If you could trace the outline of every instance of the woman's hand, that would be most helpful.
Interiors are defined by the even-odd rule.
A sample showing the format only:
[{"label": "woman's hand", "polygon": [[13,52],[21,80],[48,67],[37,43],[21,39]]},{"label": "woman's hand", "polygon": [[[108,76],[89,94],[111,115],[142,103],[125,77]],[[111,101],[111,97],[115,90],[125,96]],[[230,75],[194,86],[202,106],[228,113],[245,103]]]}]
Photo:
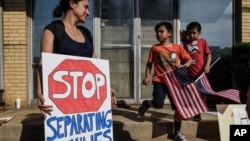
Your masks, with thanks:
[{"label": "woman's hand", "polygon": [[116,92],[112,87],[111,90],[111,101],[112,107],[117,107],[116,93]]},{"label": "woman's hand", "polygon": [[44,118],[46,118],[47,115],[45,114],[49,114],[49,112],[53,111],[53,106],[51,105],[44,105],[45,100],[42,94],[41,93],[38,97],[39,101],[38,103],[38,107],[41,111],[41,113],[42,113]]}]

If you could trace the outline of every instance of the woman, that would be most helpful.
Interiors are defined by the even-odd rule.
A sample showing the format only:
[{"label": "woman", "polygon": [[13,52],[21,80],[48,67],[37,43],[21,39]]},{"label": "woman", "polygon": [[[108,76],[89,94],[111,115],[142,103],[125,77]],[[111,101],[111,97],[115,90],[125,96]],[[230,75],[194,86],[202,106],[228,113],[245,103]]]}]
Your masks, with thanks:
[{"label": "woman", "polygon": [[[40,50],[41,52],[54,53],[69,55],[79,56],[86,57],[95,57],[94,47],[92,42],[87,35],[86,31],[83,30],[76,25],[79,23],[84,23],[89,15],[89,0],[61,0],[58,6],[54,9],[53,14],[53,18],[58,18],[64,15],[62,22],[64,26],[65,30],[61,43],[54,45],[56,26],[55,22],[48,24],[44,29],[41,39]],[[38,90],[37,92],[39,100],[39,107],[43,115],[46,117],[46,113],[52,111],[53,107],[50,105],[44,105],[45,100],[43,96],[41,83],[40,78],[41,71],[37,71],[37,78]],[[112,106],[116,106],[115,90],[111,89],[112,99]],[[39,67],[41,69],[42,62],[40,58]]]}]

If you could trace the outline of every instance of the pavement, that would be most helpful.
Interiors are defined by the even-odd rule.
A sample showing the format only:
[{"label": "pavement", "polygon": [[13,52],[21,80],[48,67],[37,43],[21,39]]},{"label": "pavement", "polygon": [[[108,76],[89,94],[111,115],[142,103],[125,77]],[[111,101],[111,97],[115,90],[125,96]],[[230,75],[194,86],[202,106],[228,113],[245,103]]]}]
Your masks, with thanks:
[{"label": "pavement", "polygon": [[[172,141],[173,121],[173,112],[170,107],[170,105],[166,104],[163,109],[158,109],[150,108],[146,113],[143,119],[138,119],[136,118],[139,105],[120,105],[116,108],[113,108],[113,129],[114,137],[113,137],[115,141]],[[1,109],[0,118],[6,117],[13,117],[5,121],[1,120],[0,125],[0,141],[44,141],[44,131],[43,118],[38,108],[34,107],[23,108],[19,109],[3,111],[3,106]],[[182,121],[182,131],[186,137],[188,141],[220,141],[218,120],[217,118],[216,111],[211,111],[206,113],[201,114],[202,120],[198,122],[194,121],[192,118]]]}]

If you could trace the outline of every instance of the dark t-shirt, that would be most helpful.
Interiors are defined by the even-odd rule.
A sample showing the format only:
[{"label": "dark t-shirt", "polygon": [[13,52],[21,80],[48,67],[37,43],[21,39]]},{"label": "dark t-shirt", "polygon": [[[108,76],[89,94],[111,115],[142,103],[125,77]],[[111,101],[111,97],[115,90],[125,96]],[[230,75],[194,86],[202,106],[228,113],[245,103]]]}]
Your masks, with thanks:
[{"label": "dark t-shirt", "polygon": [[[61,42],[62,43],[59,43],[58,47],[55,48],[57,48],[55,53],[59,54],[68,55],[78,56],[85,57],[91,57],[93,56],[94,48],[92,44],[84,31],[79,28],[81,31],[85,39],[85,42],[78,42],[70,38],[66,32],[64,32],[63,38]],[[55,23],[52,23],[48,25],[43,29],[47,29],[51,31],[54,35],[55,36],[56,27]]]}]

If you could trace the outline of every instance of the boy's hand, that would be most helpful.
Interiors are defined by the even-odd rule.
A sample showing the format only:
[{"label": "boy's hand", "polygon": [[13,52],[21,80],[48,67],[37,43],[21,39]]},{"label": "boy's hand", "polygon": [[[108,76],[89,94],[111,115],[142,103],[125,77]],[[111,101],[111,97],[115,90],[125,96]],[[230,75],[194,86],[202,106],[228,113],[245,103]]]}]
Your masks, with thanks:
[{"label": "boy's hand", "polygon": [[145,78],[143,81],[143,84],[146,85],[150,82],[150,79],[149,78]]},{"label": "boy's hand", "polygon": [[205,73],[209,73],[210,71],[210,66],[206,66],[205,69],[204,67]]},{"label": "boy's hand", "polygon": [[186,31],[181,29],[180,32],[180,36],[182,40],[186,35]]}]

